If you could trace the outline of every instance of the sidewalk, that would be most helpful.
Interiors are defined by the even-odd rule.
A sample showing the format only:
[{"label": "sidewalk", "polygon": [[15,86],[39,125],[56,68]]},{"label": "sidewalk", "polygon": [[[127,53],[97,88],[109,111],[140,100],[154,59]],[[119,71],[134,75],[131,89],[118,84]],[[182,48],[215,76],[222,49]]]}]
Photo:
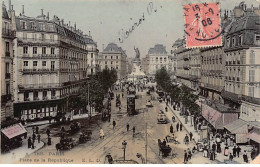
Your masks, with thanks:
[{"label": "sidewalk", "polygon": [[[250,162],[252,161],[250,156],[249,154],[250,146],[240,146],[241,150],[239,159],[238,157],[236,157],[232,160],[234,161],[229,161],[229,157],[228,156],[224,156],[223,152],[224,146],[225,148],[223,141],[221,145],[222,151],[221,153],[217,153],[215,161],[219,161],[219,163],[230,164],[246,164],[243,160],[243,158],[242,158],[244,150],[247,150],[247,153],[249,161]],[[193,126],[192,126],[190,121],[190,117],[188,117],[188,121],[186,125],[185,122],[185,118],[181,116],[180,115],[180,111],[174,110],[172,106],[168,105],[168,107],[172,112],[180,121],[183,125],[183,126],[188,132],[192,132],[193,133],[193,137],[196,143],[199,141],[200,141],[200,132],[196,131],[195,130]],[[233,153],[232,150],[233,147],[229,147],[229,153]],[[199,158],[204,158],[206,157],[203,157],[201,151],[200,155],[201,155]],[[200,162],[196,162],[194,163],[198,163]],[[206,159],[210,159],[208,158],[206,158]],[[213,161],[212,163],[214,163]],[[166,104],[165,105],[166,107]]]},{"label": "sidewalk", "polygon": [[31,154],[42,148],[44,146],[44,142],[41,141],[39,144],[36,140],[35,143],[35,149],[28,149],[27,140],[28,139],[23,139],[23,143],[21,147],[14,149],[7,153],[1,154],[1,163],[7,164],[19,162],[18,163],[22,160],[20,159],[26,159],[26,156]]}]

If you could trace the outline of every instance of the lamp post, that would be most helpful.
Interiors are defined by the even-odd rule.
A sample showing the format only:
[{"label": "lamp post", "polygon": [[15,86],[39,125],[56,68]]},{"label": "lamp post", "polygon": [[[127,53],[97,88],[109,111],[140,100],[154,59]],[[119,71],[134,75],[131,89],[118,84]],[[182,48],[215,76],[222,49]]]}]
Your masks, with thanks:
[{"label": "lamp post", "polygon": [[125,151],[127,143],[125,140],[122,142],[122,146],[124,151],[124,161],[125,159]]}]

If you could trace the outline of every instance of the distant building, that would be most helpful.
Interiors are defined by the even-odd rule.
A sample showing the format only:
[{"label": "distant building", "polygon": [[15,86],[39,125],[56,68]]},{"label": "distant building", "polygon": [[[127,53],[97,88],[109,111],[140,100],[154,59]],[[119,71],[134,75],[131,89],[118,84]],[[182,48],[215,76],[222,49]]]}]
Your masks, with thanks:
[{"label": "distant building", "polygon": [[[155,75],[156,71],[159,70],[164,67],[169,73],[169,55],[166,50],[166,47],[161,44],[156,44],[154,47],[149,49],[148,53],[143,61],[144,70],[147,75]],[[145,59],[146,63],[144,61]]]},{"label": "distant building", "polygon": [[13,46],[13,40],[15,39],[16,35],[15,29],[12,24],[11,15],[15,14],[10,10],[8,14],[6,7],[3,3],[2,5],[2,39],[1,37],[2,42],[1,63],[1,120],[2,124],[7,121],[11,120],[13,117],[13,101],[14,97],[13,90],[13,61],[14,57]]},{"label": "distant building", "polygon": [[100,62],[101,70],[106,68],[111,70],[114,69],[117,71],[118,79],[125,79],[127,75],[127,70],[126,66],[127,62],[127,56],[124,50],[120,47],[119,47],[114,43],[109,43],[107,46],[100,55]]}]

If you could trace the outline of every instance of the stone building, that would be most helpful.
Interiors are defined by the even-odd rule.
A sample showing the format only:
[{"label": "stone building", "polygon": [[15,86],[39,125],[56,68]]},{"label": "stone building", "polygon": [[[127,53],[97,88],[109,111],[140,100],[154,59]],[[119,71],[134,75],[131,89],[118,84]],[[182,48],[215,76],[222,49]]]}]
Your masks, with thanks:
[{"label": "stone building", "polygon": [[117,44],[113,43],[109,43],[106,48],[105,48],[101,54],[100,58],[100,62],[101,70],[105,69],[106,68],[111,70],[114,69],[118,72],[117,73],[118,79],[126,79],[127,74],[127,70],[126,66],[127,62],[127,56],[125,52],[122,48],[117,46]]},{"label": "stone building", "polygon": [[14,104],[15,116],[25,119],[36,120],[45,118],[70,111],[78,110],[77,106],[74,105],[73,100],[80,94],[79,90],[82,85],[86,84],[87,80],[87,76],[89,43],[87,42],[83,32],[76,28],[76,24],[73,26],[64,23],[63,19],[59,19],[56,15],[50,20],[48,12],[46,16],[42,10],[40,15],[35,18],[26,16],[23,9],[21,14],[13,18],[15,23],[16,35],[17,37],[14,41],[14,54],[16,55],[14,59]]},{"label": "stone building", "polygon": [[147,63],[144,65],[146,69],[145,71],[147,75],[155,75],[156,71],[159,70],[164,67],[169,73],[169,55],[166,50],[166,47],[161,44],[157,44],[153,47],[155,48],[150,48],[146,57],[144,60],[146,60]]},{"label": "stone building", "polygon": [[256,121],[260,116],[259,111],[260,113],[260,59],[258,55],[260,54],[260,27],[259,29],[260,21],[260,16],[255,14],[251,11],[246,13],[243,17],[239,18],[232,23],[230,30],[229,30],[225,39],[225,46],[224,50],[226,58],[225,67],[225,89],[222,94],[224,98],[225,102],[234,108],[238,111],[241,111],[240,118],[249,121]]},{"label": "stone building", "polygon": [[177,72],[176,74],[177,82],[180,82],[184,84],[194,91],[195,94],[198,94],[200,91],[199,87],[200,73],[200,66],[201,62],[200,55],[200,49],[196,48],[192,49],[187,49],[186,46],[185,40],[182,40],[182,42],[178,44],[177,48],[174,51],[177,61]]},{"label": "stone building", "polygon": [[2,7],[2,36],[1,40],[2,45],[1,60],[1,124],[3,125],[4,122],[11,120],[11,118],[13,118],[13,70],[13,60],[14,56],[13,47],[13,41],[15,38],[15,30],[13,26],[12,25],[11,15],[15,14],[13,13],[12,9],[9,9],[8,13],[5,5],[3,2]]}]

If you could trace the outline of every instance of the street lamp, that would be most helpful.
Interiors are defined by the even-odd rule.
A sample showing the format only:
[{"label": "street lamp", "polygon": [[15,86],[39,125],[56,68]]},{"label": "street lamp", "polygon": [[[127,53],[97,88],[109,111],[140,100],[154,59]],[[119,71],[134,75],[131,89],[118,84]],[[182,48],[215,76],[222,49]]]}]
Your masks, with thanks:
[{"label": "street lamp", "polygon": [[137,158],[141,158],[142,162],[142,164],[145,164],[145,160],[142,155],[143,154],[138,153],[136,154]]},{"label": "street lamp", "polygon": [[124,151],[124,161],[125,159],[125,151],[127,143],[125,140],[122,142],[122,146]]}]

